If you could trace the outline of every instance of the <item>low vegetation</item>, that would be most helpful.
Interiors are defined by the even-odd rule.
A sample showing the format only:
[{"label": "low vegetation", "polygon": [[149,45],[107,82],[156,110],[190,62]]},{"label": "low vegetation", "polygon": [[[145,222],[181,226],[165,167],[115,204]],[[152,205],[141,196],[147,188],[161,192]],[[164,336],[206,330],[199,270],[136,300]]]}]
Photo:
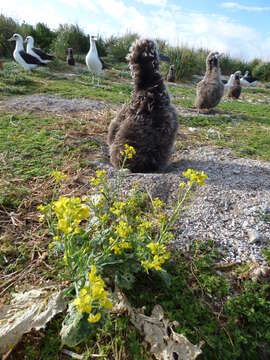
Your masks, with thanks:
[{"label": "low vegetation", "polygon": [[[62,284],[75,314],[92,330],[76,337],[70,349],[90,359],[92,354],[102,355],[106,359],[151,359],[142,345],[142,339],[125,316],[108,316],[115,282],[123,288],[131,304],[136,307],[145,306],[145,313],[150,314],[154,304],[161,304],[168,318],[175,321],[176,331],[185,335],[194,344],[204,340],[202,359],[249,359],[270,357],[270,286],[262,280],[253,282],[249,264],[227,268],[220,267],[221,257],[213,242],[195,242],[188,252],[176,252],[171,248],[170,258],[163,248],[173,234],[173,227],[165,231],[172,208],[135,189],[128,199],[122,192],[119,179],[119,192],[108,191],[106,173],[96,171],[97,161],[108,162],[105,144],[108,124],[121,105],[130,98],[132,90],[131,80],[126,62],[113,64],[113,53],[106,53],[111,66],[106,72],[100,88],[93,87],[88,73],[83,65],[72,69],[59,60],[48,68],[28,73],[9,60],[4,61],[4,70],[0,72],[0,225],[1,229],[0,262],[1,279],[5,280],[0,286],[1,296],[8,302],[10,293],[24,284],[24,289],[30,285]],[[208,145],[231,148],[237,156],[270,161],[270,89],[263,87],[244,89],[240,102],[225,99],[218,106],[216,116],[200,116],[194,109],[195,85],[183,84],[169,85],[172,102],[178,108],[180,128],[176,143],[177,150],[181,151],[189,147]],[[69,321],[70,313],[58,315],[43,331],[27,333],[11,355],[11,359],[58,359],[63,357],[60,333],[63,321]],[[49,94],[55,97],[89,99],[100,101],[106,107],[87,111],[59,112],[51,113],[45,108],[30,111],[17,105],[15,109],[8,107],[10,101],[21,97],[22,104],[25,95]],[[85,296],[94,294],[87,275],[101,289],[102,297],[94,298],[91,310],[84,305]],[[188,178],[179,188],[180,201],[188,188]],[[181,57],[183,63],[190,56],[196,57],[196,51],[191,56],[188,52]],[[124,241],[121,234],[132,229]],[[119,218],[129,224],[122,228]],[[269,254],[266,250],[265,257],[269,264]],[[31,267],[32,271],[25,274],[24,270]],[[136,256],[131,257],[130,245]],[[18,282],[16,276],[17,272],[22,276]],[[97,217],[98,223],[90,222]],[[88,246],[90,237],[94,241]],[[200,60],[203,67],[202,51]]]},{"label": "low vegetation", "polygon": [[[78,24],[60,24],[56,30],[52,30],[45,24],[39,23],[35,26],[25,23],[20,24],[13,19],[2,14],[0,17],[0,52],[3,57],[12,57],[13,45],[7,42],[14,32],[18,32],[24,37],[30,35],[34,37],[38,46],[47,51],[52,51],[58,59],[65,60],[67,53],[67,48],[71,47],[74,51],[76,61],[83,63],[85,62],[85,55],[89,49],[89,35],[84,33]],[[196,49],[190,48],[184,45],[175,46],[171,46],[163,40],[157,39],[161,51],[169,56],[172,62],[175,66],[175,75],[177,80],[190,80],[194,74],[201,75],[205,72],[205,59],[210,50],[206,49]],[[112,36],[108,38],[104,38],[98,35],[97,46],[100,56],[104,57],[106,62],[115,64],[119,62],[126,62],[126,56],[133,41],[138,38],[138,34],[134,33],[127,33],[124,35],[118,36]],[[230,75],[239,69],[244,73],[248,69],[258,80],[270,82],[270,63],[255,59],[249,62],[233,58],[227,54],[221,59],[221,67],[223,75]],[[168,70],[169,64],[164,66]]]}]

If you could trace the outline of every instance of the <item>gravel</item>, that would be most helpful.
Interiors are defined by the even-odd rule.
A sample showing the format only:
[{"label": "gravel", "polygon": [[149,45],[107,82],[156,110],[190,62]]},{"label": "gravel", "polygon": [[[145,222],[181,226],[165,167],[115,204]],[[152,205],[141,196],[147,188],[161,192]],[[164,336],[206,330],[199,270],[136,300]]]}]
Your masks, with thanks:
[{"label": "gravel", "polygon": [[88,99],[79,98],[67,99],[59,96],[53,95],[42,94],[40,95],[32,95],[13,97],[7,100],[0,101],[0,110],[24,111],[33,112],[65,113],[84,111],[92,109],[96,109],[97,110],[102,109],[106,106],[102,102]]},{"label": "gravel", "polygon": [[[206,185],[197,189],[187,209],[180,216],[176,225],[175,237],[171,245],[179,249],[185,249],[195,240],[213,240],[215,245],[223,255],[223,262],[233,262],[237,261],[244,262],[251,260],[266,265],[265,260],[261,252],[265,248],[270,247],[270,222],[266,216],[269,212],[270,206],[270,163],[266,162],[242,158],[236,158],[231,150],[215,148],[208,146],[196,148],[192,147],[182,152],[180,160],[171,164],[167,173],[157,174],[128,174],[123,186],[128,189],[134,181],[139,181],[144,189],[151,193],[153,197],[158,196],[168,203],[175,204],[178,185],[182,180],[181,173],[188,168],[205,171],[208,176]],[[111,166],[106,166],[113,177],[116,171]]]}]

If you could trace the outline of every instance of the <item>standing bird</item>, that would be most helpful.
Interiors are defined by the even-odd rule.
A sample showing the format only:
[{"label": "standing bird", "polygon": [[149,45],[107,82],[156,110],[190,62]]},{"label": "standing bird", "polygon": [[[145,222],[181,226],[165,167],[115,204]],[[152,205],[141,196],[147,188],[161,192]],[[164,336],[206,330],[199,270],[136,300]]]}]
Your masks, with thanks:
[{"label": "standing bird", "polygon": [[95,36],[91,36],[90,39],[90,48],[85,60],[86,60],[86,64],[89,70],[92,75],[92,82],[94,85],[95,76],[99,77],[98,78],[98,86],[99,84],[100,76],[101,76],[105,67],[103,62],[99,57],[98,52],[96,46],[96,42],[97,38]]},{"label": "standing bird", "polygon": [[178,128],[178,120],[176,111],[174,107],[170,102],[170,98],[159,70],[159,57],[156,42],[148,39],[142,39],[135,42],[132,46],[128,57],[132,77],[134,80],[134,91],[130,102],[124,105],[114,120],[110,124],[108,132],[108,141],[110,148],[110,156],[112,164],[117,168],[121,167],[123,160],[123,151],[126,144],[135,148],[136,153],[131,159],[127,159],[125,166],[133,172],[151,172],[165,169],[168,163]]},{"label": "standing bird", "polygon": [[174,65],[170,65],[169,71],[167,77],[167,81],[170,82],[175,82],[175,76]]},{"label": "standing bird", "polygon": [[68,48],[68,50],[67,61],[68,65],[75,66],[75,60],[73,56],[73,50],[72,48]]},{"label": "standing bird", "polygon": [[16,33],[7,41],[16,41],[16,46],[14,51],[13,54],[14,60],[25,68],[23,69],[30,71],[34,69],[38,66],[45,66],[47,65],[41,62],[35,57],[29,54],[24,51],[23,43],[23,39],[21,35]]},{"label": "standing bird", "polygon": [[27,46],[26,50],[27,54],[31,55],[36,58],[41,62],[45,64],[47,64],[55,59],[53,55],[49,55],[43,52],[41,49],[37,48],[34,47],[34,38],[31,36],[27,36],[25,40],[25,42],[27,45]]},{"label": "standing bird", "polygon": [[234,78],[234,74],[231,74],[229,79],[228,82],[224,83],[223,81],[224,85],[225,88],[230,88],[233,84]]},{"label": "standing bird", "polygon": [[228,96],[229,97],[233,99],[238,99],[240,97],[242,88],[241,87],[240,80],[240,76],[241,72],[239,71],[238,71],[234,73],[233,78],[233,82],[232,86],[229,87]]},{"label": "standing bird", "polygon": [[255,86],[257,85],[257,81],[256,78],[255,78],[251,76],[249,71],[246,71],[244,75],[240,80],[241,85],[244,86],[248,87],[251,86]]},{"label": "standing bird", "polygon": [[206,72],[204,78],[198,83],[197,88],[197,94],[195,102],[195,105],[199,112],[205,110],[210,111],[218,105],[224,93],[224,85],[221,79],[221,75],[219,63],[219,58],[223,55],[216,52],[211,52],[208,56],[206,60]]}]

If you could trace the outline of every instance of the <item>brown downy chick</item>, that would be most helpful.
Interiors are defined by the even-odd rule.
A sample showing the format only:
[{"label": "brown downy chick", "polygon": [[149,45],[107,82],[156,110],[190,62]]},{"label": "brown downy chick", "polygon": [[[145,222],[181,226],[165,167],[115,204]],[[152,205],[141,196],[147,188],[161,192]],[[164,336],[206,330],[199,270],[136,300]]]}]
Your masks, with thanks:
[{"label": "brown downy chick", "polygon": [[123,159],[122,151],[125,144],[127,144],[134,147],[136,152],[132,159],[128,159],[125,166],[133,172],[150,172],[162,170],[167,166],[177,131],[178,125],[177,114],[175,108],[171,105],[169,95],[159,70],[159,57],[156,43],[148,39],[138,40],[133,44],[128,57],[131,72],[134,82],[134,91],[130,102],[124,105],[114,120],[110,123],[108,134],[108,142],[110,146],[110,155],[112,164],[117,168],[121,167]]},{"label": "brown downy chick", "polygon": [[224,93],[224,85],[221,80],[221,76],[219,62],[219,58],[223,55],[216,52],[211,52],[208,56],[206,60],[206,72],[204,78],[198,83],[197,88],[197,94],[195,102],[195,105],[199,112],[201,110],[206,110],[210,111],[211,110],[218,105]]},{"label": "brown downy chick", "polygon": [[174,65],[170,65],[169,71],[167,77],[167,81],[170,82],[175,82],[175,74]]},{"label": "brown downy chick", "polygon": [[235,72],[232,86],[230,88],[229,86],[228,97],[229,97],[233,99],[238,99],[240,97],[242,88],[241,87],[240,80],[240,76],[241,72],[240,71],[236,71],[238,72]]},{"label": "brown downy chick", "polygon": [[73,56],[73,50],[72,48],[68,48],[68,50],[67,61],[68,65],[75,66],[75,60]]}]

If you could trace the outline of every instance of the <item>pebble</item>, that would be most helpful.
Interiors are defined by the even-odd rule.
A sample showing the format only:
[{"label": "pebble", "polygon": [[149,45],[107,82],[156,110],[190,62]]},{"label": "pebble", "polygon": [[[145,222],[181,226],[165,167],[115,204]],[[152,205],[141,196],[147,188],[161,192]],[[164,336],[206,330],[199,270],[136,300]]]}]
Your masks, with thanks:
[{"label": "pebble", "polygon": [[247,231],[249,239],[249,243],[252,244],[262,240],[262,235],[256,230],[254,229],[250,229]]}]

